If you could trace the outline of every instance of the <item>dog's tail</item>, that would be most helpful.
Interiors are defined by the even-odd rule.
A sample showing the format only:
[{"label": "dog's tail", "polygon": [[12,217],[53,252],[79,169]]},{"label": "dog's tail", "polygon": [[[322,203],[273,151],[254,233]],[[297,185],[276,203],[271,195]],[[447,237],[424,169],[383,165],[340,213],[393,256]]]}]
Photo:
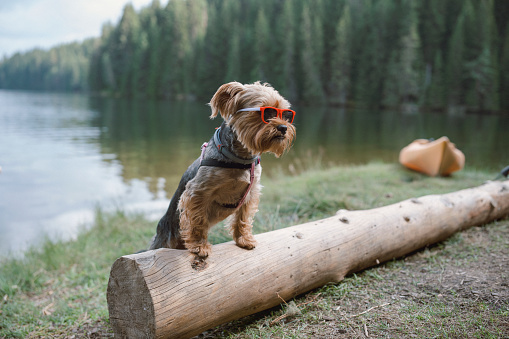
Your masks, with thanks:
[{"label": "dog's tail", "polygon": [[180,214],[178,210],[178,204],[181,197],[186,188],[187,183],[195,177],[200,167],[201,158],[197,158],[189,167],[182,177],[180,182],[171,200],[166,214],[162,217],[157,226],[156,234],[149,249],[165,248],[180,249],[186,249],[180,233]]},{"label": "dog's tail", "polygon": [[149,249],[151,250],[155,249],[162,248],[185,249],[184,243],[181,237],[180,232],[180,227],[178,211],[176,206],[178,201],[174,196],[171,201],[168,210],[164,216],[162,217],[157,226],[156,234],[153,239]]},{"label": "dog's tail", "polygon": [[195,177],[199,167],[199,159],[197,159],[188,169],[181,179],[181,180],[171,200],[168,208],[164,216],[160,220],[157,226],[156,234],[149,249],[165,248],[180,249],[185,249],[184,242],[182,239],[180,232],[180,214],[178,208],[178,204],[181,197],[186,188],[187,183]]}]

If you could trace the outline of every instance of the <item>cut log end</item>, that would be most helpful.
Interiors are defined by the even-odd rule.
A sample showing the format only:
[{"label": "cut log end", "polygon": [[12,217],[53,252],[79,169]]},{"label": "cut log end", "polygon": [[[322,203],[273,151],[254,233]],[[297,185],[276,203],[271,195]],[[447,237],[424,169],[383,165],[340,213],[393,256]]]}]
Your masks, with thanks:
[{"label": "cut log end", "polygon": [[148,289],[143,272],[138,266],[137,261],[131,256],[120,257],[113,265],[110,274],[107,291],[107,300],[110,317],[110,323],[115,332],[116,336],[123,338],[155,338],[155,326],[154,307],[150,292]]}]

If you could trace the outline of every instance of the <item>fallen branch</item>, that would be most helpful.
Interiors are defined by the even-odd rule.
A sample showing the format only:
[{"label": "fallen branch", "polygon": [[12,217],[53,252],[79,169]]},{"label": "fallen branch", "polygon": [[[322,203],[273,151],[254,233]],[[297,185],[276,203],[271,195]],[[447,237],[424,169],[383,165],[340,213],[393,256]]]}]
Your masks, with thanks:
[{"label": "fallen branch", "polygon": [[341,211],[333,217],[257,235],[258,247],[251,251],[247,251],[230,242],[213,246],[213,253],[199,269],[193,269],[191,264],[194,258],[188,251],[163,249],[120,257],[112,266],[107,294],[111,325],[116,335],[123,338],[188,338],[221,324],[276,306],[281,302],[280,298],[287,300],[330,282],[340,282],[346,275],[401,256],[445,239],[457,232],[475,225],[481,225],[509,215],[509,181],[503,182],[491,182],[478,187],[442,195],[433,195],[403,201],[392,205],[365,211]]},{"label": "fallen branch", "polygon": [[365,314],[373,310],[378,308],[383,307],[390,305],[390,303],[386,303],[384,304],[372,307],[360,313],[350,316],[350,318],[357,317],[361,315]]}]

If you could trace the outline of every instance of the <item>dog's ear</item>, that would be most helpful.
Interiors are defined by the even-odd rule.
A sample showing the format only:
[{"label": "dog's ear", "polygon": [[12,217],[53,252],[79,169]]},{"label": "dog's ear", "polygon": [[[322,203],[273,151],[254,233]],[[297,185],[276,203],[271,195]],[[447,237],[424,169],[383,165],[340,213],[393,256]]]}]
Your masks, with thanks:
[{"label": "dog's ear", "polygon": [[211,118],[215,118],[219,114],[226,120],[229,116],[233,114],[236,106],[236,98],[237,94],[241,93],[245,88],[241,83],[237,82],[230,82],[219,87],[219,88],[214,95],[211,100],[209,104],[211,106],[212,110]]}]

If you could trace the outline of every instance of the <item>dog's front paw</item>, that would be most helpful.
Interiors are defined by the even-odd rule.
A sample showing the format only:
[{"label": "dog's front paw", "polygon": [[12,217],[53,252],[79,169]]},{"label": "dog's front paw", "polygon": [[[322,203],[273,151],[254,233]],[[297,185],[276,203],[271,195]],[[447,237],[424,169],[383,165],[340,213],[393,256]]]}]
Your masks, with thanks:
[{"label": "dog's front paw", "polygon": [[186,248],[192,253],[196,254],[200,257],[205,258],[209,256],[212,252],[212,245],[209,243],[199,243],[197,244],[186,244]]},{"label": "dog's front paw", "polygon": [[247,235],[249,236],[241,236],[235,239],[236,244],[240,247],[246,249],[250,250],[256,247],[257,243],[253,236],[251,235]]}]

